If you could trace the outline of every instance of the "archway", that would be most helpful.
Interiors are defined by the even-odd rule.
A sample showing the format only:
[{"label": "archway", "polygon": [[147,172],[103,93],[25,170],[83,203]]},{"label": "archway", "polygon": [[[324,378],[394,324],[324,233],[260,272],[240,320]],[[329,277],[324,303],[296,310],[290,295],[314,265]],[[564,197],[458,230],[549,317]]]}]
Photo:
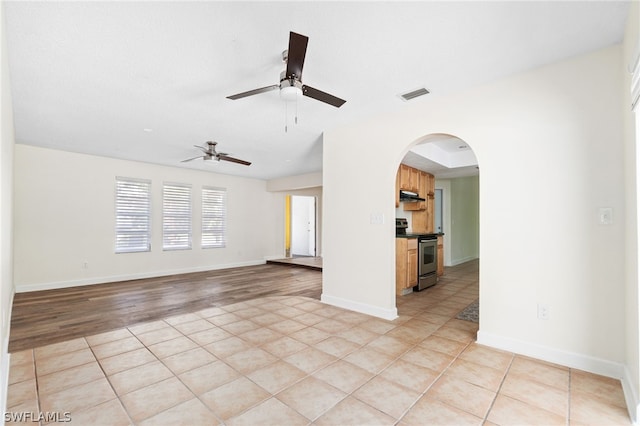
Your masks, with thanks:
[{"label": "archway", "polygon": [[[417,203],[400,203],[396,208],[396,218],[406,223],[408,232],[418,236],[424,232],[439,234],[438,255],[438,277],[442,277],[441,265],[448,268],[479,259],[479,169],[477,159],[472,149],[466,141],[454,135],[441,133],[434,133],[420,138],[408,145],[400,163],[414,170],[425,172],[434,178],[435,184],[429,193],[418,195],[425,198],[424,206],[425,210],[416,210]],[[419,254],[423,245],[419,245],[417,250],[418,276],[422,270],[420,263],[425,263],[428,256]],[[406,290],[400,293],[398,283],[402,276],[398,276],[396,284],[397,295],[408,294]],[[426,214],[429,224],[425,227],[421,220]],[[403,257],[396,251],[397,262],[402,262]],[[416,291],[423,287],[415,286]]]}]

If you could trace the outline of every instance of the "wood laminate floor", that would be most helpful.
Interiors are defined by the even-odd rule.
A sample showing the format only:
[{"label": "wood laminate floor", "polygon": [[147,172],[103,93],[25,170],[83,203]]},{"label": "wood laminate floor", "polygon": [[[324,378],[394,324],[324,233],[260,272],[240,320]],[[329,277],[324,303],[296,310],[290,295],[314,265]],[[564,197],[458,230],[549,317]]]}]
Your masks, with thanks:
[{"label": "wood laminate floor", "polygon": [[320,299],[322,287],[322,272],[311,269],[268,264],[252,266],[103,284],[16,294],[13,303],[9,348],[9,353],[117,329],[170,316],[197,311],[210,307],[223,306],[267,296],[302,296]]}]

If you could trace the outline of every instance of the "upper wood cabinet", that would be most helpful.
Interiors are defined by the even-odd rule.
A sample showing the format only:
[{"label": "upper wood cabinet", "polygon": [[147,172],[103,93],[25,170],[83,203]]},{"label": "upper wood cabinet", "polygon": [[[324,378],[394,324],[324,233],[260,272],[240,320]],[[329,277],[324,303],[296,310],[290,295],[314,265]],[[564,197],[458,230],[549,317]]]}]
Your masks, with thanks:
[{"label": "upper wood cabinet", "polygon": [[435,197],[435,177],[431,174],[426,173],[427,177],[426,178],[425,186],[426,185],[424,194],[420,193],[421,196],[426,199],[427,198],[434,199]]},{"label": "upper wood cabinet", "polygon": [[400,177],[401,173],[399,168],[396,176],[395,189],[395,207],[398,208],[400,204],[399,198],[400,184]]},{"label": "upper wood cabinet", "polygon": [[413,211],[424,210],[427,208],[428,196],[427,198],[429,176],[434,177],[426,172],[414,169],[418,174],[418,190],[416,191],[420,197],[425,198],[425,201],[413,202],[404,202],[404,211]]},{"label": "upper wood cabinet", "polygon": [[403,210],[412,212],[412,231],[415,233],[434,233],[434,227],[435,186],[435,178],[432,174],[401,164],[396,175],[396,199],[395,197],[396,208],[400,206],[399,195],[400,190],[405,190],[418,193],[420,197],[425,199],[425,201],[415,202],[403,202]]},{"label": "upper wood cabinet", "polygon": [[418,192],[419,188],[419,171],[411,167],[401,164],[399,169],[400,181],[400,190],[404,190],[414,192]]}]

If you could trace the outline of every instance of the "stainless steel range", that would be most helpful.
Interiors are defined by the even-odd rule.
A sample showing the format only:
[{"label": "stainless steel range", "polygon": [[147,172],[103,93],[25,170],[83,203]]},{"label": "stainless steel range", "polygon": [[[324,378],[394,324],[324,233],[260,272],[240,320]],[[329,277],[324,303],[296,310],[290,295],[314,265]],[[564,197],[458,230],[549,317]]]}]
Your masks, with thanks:
[{"label": "stainless steel range", "polygon": [[419,291],[434,285],[437,283],[437,236],[434,234],[428,234],[418,237],[418,285],[414,287],[414,290]]},{"label": "stainless steel range", "polygon": [[408,223],[406,218],[396,218],[396,237],[417,238],[418,242],[418,284],[414,287],[414,291],[420,291],[437,284],[437,234],[415,234],[407,233]]}]

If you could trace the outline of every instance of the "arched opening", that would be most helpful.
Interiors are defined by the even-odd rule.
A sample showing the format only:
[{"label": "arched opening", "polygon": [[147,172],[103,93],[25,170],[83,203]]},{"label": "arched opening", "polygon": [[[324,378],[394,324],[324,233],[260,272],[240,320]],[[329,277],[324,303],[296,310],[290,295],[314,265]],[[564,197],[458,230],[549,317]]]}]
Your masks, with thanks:
[{"label": "arched opening", "polygon": [[[474,151],[466,141],[454,135],[439,133],[426,135],[410,144],[400,163],[396,177],[396,240],[396,303],[400,316],[405,308],[419,308],[422,302],[442,301],[442,306],[437,306],[437,312],[460,313],[459,318],[478,323],[479,277],[479,166]],[[415,193],[422,202],[417,202],[405,196],[404,191]],[[435,274],[430,275],[430,262],[436,263]],[[417,175],[418,185],[410,181],[409,175]],[[434,242],[428,243],[428,239],[437,241],[437,249],[433,251]],[[419,184],[426,177],[427,184]]]}]

